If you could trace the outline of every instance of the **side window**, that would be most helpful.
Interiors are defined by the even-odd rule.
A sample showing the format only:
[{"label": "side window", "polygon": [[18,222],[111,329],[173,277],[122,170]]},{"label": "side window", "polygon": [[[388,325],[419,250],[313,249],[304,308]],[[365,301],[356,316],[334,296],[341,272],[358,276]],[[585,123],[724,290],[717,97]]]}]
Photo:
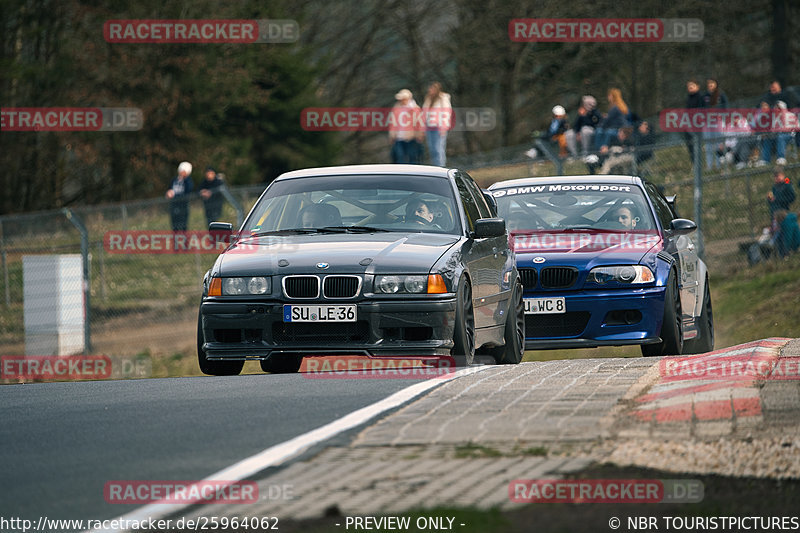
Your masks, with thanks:
[{"label": "side window", "polygon": [[673,214],[669,205],[663,197],[655,187],[655,186],[649,183],[645,186],[649,196],[655,207],[656,213],[664,229],[669,229],[671,221],[673,220]]},{"label": "side window", "polygon": [[455,179],[461,201],[467,216],[468,227],[470,231],[474,231],[475,225],[475,221],[482,217],[481,216],[478,207],[472,194],[465,183],[461,175],[456,175],[456,179]]},{"label": "side window", "polygon": [[461,175],[468,189],[472,194],[475,200],[481,218],[490,218],[493,216],[491,210],[488,206],[481,190],[470,176],[463,172]]}]

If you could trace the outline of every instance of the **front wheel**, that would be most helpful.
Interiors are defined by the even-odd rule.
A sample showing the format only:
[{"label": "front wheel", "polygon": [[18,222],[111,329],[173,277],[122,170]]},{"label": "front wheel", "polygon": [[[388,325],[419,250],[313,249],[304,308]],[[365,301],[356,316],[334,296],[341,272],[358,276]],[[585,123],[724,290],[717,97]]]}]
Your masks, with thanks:
[{"label": "front wheel", "polygon": [[218,376],[236,375],[240,374],[244,365],[244,360],[234,361],[224,361],[208,360],[204,349],[203,348],[204,340],[201,325],[201,318],[198,316],[197,337],[197,343],[198,361],[200,369],[204,374]]},{"label": "front wheel", "polygon": [[714,347],[714,324],[713,313],[708,278],[706,278],[703,302],[701,314],[698,318],[698,337],[685,342],[683,354],[695,354],[706,353],[712,351]]},{"label": "front wheel", "polygon": [[458,283],[457,300],[454,334],[454,346],[451,352],[452,356],[465,356],[465,365],[468,366],[474,362],[475,350],[475,325],[471,288],[470,284],[463,275]]},{"label": "front wheel", "polygon": [[497,364],[516,364],[520,363],[524,355],[525,333],[525,321],[523,295],[523,289],[521,284],[518,280],[514,286],[511,299],[509,303],[509,311],[506,318],[505,331],[504,336],[506,345],[488,349],[487,353],[494,358]]},{"label": "front wheel", "polygon": [[641,349],[643,356],[681,355],[683,348],[683,333],[682,310],[679,291],[675,271],[670,272],[665,293],[664,308],[661,332],[662,343],[642,345]]}]

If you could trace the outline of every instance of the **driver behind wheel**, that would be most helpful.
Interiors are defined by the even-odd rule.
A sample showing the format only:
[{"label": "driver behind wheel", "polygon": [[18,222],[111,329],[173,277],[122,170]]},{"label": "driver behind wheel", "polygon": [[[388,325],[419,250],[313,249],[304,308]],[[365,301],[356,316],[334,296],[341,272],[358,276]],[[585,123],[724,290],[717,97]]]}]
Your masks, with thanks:
[{"label": "driver behind wheel", "polygon": [[406,207],[405,221],[425,226],[433,226],[434,214],[423,200],[416,200],[408,203]]},{"label": "driver behind wheel", "polygon": [[638,220],[638,217],[634,217],[632,212],[630,208],[626,207],[619,207],[612,212],[610,219],[617,222],[622,225],[624,229],[634,229]]}]

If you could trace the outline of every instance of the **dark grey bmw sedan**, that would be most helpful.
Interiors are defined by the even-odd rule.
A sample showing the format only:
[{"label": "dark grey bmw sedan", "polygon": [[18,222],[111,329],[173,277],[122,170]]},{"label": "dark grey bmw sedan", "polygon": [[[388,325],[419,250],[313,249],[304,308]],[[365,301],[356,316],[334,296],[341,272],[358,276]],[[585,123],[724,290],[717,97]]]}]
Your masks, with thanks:
[{"label": "dark grey bmw sedan", "polygon": [[[258,359],[266,372],[297,372],[304,356],[341,354],[386,357],[464,356],[469,365],[477,352],[493,356],[498,363],[520,363],[524,349],[524,318],[522,290],[503,219],[496,218],[493,203],[465,171],[417,165],[361,165],[310,169],[285,173],[272,182],[257,201],[235,238],[205,275],[198,324],[198,355],[201,371],[214,375],[239,374],[245,360]],[[212,223],[211,230],[231,230],[230,224]]]}]

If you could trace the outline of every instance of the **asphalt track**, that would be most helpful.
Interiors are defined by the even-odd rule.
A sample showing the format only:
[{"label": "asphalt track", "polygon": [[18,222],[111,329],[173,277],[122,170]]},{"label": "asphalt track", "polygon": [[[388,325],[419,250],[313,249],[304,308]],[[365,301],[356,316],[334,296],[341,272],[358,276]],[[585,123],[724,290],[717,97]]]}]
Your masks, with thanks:
[{"label": "asphalt track", "polygon": [[102,489],[108,480],[199,480],[255,453],[321,426],[403,389],[422,379],[309,379],[300,375],[263,375],[9,385],[0,387],[0,456],[1,516],[35,520],[40,516],[51,518],[102,519],[120,516],[140,505],[107,504]]}]

